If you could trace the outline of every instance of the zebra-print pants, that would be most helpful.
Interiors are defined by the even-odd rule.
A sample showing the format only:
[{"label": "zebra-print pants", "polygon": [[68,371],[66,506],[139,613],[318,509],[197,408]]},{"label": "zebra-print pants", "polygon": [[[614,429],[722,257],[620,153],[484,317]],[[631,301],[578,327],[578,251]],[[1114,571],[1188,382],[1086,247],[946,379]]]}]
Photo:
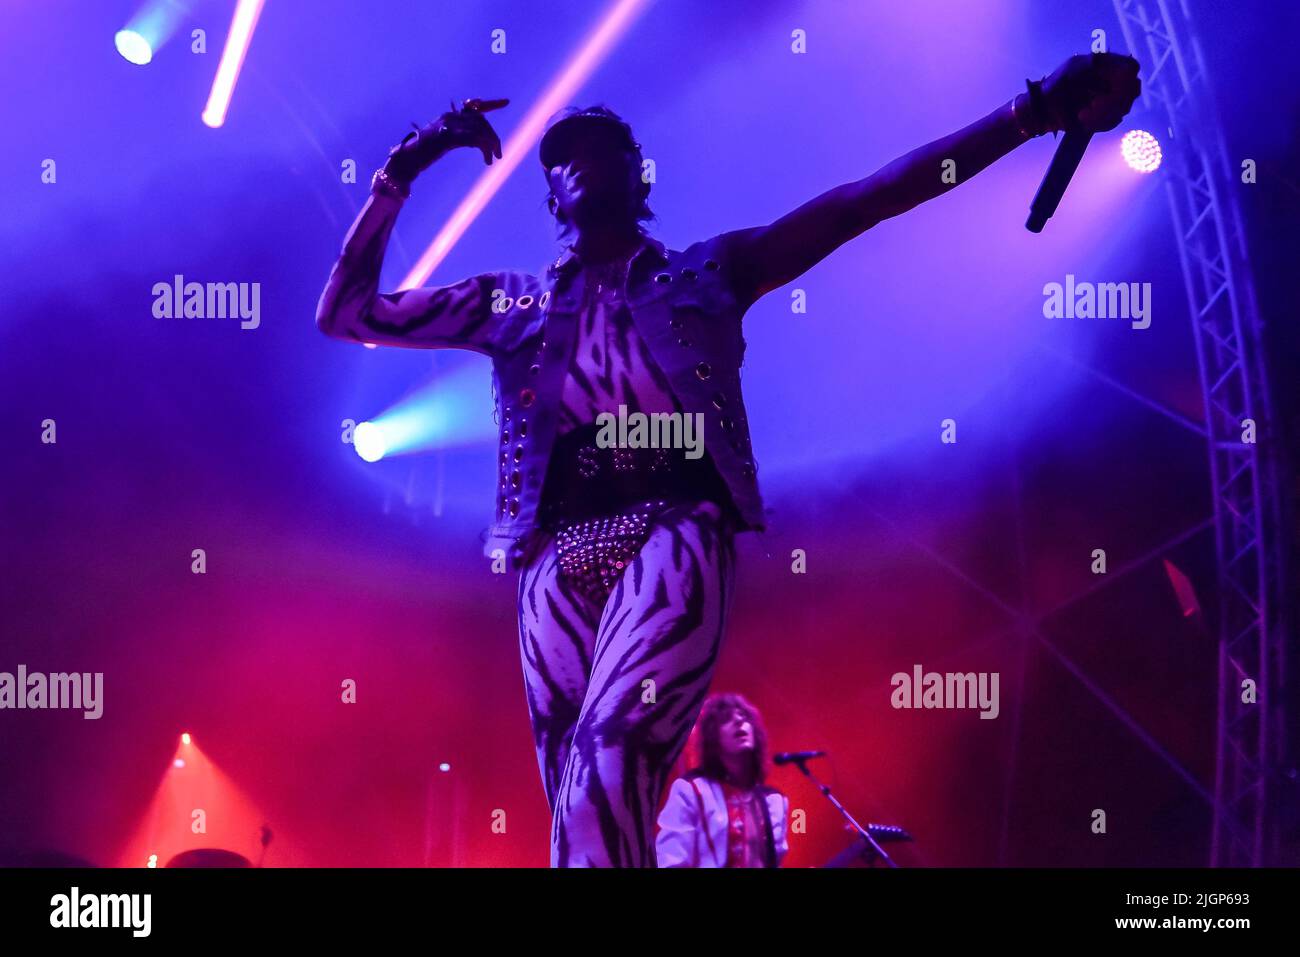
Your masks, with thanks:
[{"label": "zebra-print pants", "polygon": [[734,579],[734,529],[715,503],[674,505],[657,518],[647,541],[601,607],[561,579],[553,540],[542,541],[531,552],[521,573],[518,603],[522,663],[538,761],[552,815],[551,864],[555,867],[655,867],[655,813],[666,779],[697,719],[717,662]]}]

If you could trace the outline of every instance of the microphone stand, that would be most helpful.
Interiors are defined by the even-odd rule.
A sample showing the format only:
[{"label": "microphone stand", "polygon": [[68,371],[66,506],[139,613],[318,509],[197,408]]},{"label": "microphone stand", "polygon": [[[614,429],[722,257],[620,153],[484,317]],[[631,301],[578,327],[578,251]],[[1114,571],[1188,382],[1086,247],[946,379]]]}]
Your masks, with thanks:
[{"label": "microphone stand", "polygon": [[891,859],[871,834],[856,821],[845,807],[833,794],[829,786],[819,781],[807,767],[807,758],[796,758],[792,761],[804,775],[810,779],[819,790],[844,818],[858,835],[885,864],[892,868],[899,868],[898,864]]}]

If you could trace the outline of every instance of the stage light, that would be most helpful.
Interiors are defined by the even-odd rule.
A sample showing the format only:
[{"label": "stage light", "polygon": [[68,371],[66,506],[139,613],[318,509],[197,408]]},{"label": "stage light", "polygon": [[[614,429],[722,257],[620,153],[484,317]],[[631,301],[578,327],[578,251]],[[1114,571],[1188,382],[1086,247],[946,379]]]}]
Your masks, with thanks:
[{"label": "stage light", "polygon": [[149,868],[157,868],[158,855],[156,854],[150,854],[146,866]]},{"label": "stage light", "polygon": [[485,170],[398,288],[402,290],[421,287],[522,160],[533,156],[533,148],[542,134],[547,118],[567,104],[595,71],[646,4],[646,0],[617,0],[608,10],[571,59],[549,85],[502,147],[502,158]]},{"label": "stage light", "polygon": [[441,762],[438,769],[442,772],[449,772],[451,769],[451,765],[446,762]]},{"label": "stage light", "polygon": [[191,736],[188,732],[181,735],[181,741],[183,745],[190,745],[192,740]]},{"label": "stage light", "polygon": [[492,421],[492,405],[482,380],[482,367],[476,363],[465,362],[428,385],[422,386],[358,426],[353,433],[353,445],[359,456],[367,461],[440,449],[463,448],[493,441],[495,431]]},{"label": "stage light", "polygon": [[136,65],[144,65],[150,63],[154,56],[171,38],[182,20],[189,15],[193,0],[145,0],[122,28],[116,32],[114,39],[116,49],[123,58]]},{"label": "stage light", "polygon": [[185,768],[185,761],[181,758],[174,758],[173,765],[176,768]]},{"label": "stage light", "polygon": [[1161,165],[1162,153],[1158,140],[1151,134],[1142,130],[1133,130],[1126,133],[1121,140],[1121,152],[1126,162],[1131,169],[1144,174],[1153,172]]},{"label": "stage light", "polygon": [[202,114],[203,123],[216,129],[224,124],[234,88],[244,61],[264,0],[239,0],[207,103]]},{"label": "stage light", "polygon": [[138,65],[145,65],[151,62],[153,55],[152,45],[145,37],[131,29],[118,30],[114,38],[115,46],[120,55],[129,62]]},{"label": "stage light", "polygon": [[383,458],[388,449],[388,444],[385,436],[383,427],[372,422],[362,422],[355,427],[353,435],[353,446],[358,455],[367,462],[375,462]]}]

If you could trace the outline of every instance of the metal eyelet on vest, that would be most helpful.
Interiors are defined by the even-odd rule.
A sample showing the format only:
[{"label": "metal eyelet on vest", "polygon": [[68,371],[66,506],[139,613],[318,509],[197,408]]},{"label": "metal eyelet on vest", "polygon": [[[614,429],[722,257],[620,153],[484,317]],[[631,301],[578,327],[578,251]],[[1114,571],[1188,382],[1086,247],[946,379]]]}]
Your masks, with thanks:
[{"label": "metal eyelet on vest", "polygon": [[520,391],[520,405],[526,408],[531,406],[535,399],[535,394],[532,389],[525,388]]},{"label": "metal eyelet on vest", "polygon": [[510,484],[513,489],[517,491],[522,487],[522,474],[518,469],[512,471],[510,477]]},{"label": "metal eyelet on vest", "polygon": [[684,268],[681,273],[683,279],[689,281],[694,281],[698,275],[694,269],[688,268]]},{"label": "metal eyelet on vest", "polygon": [[670,327],[675,330],[679,330],[683,328],[684,324],[682,320],[678,318],[674,318],[670,320]]},{"label": "metal eyelet on vest", "polygon": [[521,462],[524,456],[524,449],[523,445],[518,445],[515,450],[513,456],[515,462],[517,463]]},{"label": "metal eyelet on vest", "polygon": [[696,367],[696,373],[698,378],[702,380],[707,380],[711,374],[711,368],[707,362],[700,362]]},{"label": "metal eyelet on vest", "polygon": [[541,370],[540,364],[533,364],[529,369],[529,374],[535,376],[539,374]]},{"label": "metal eyelet on vest", "polygon": [[724,417],[721,421],[721,425],[724,431],[731,432],[735,427],[735,420],[730,417]]},{"label": "metal eyelet on vest", "polygon": [[530,295],[522,295],[516,300],[516,304],[520,309],[525,309],[531,306],[534,301],[534,297]]},{"label": "metal eyelet on vest", "polygon": [[520,504],[518,499],[510,499],[508,511],[510,516],[515,518],[518,514],[520,509]]},{"label": "metal eyelet on vest", "polygon": [[718,261],[711,259],[707,259],[703,264],[705,269],[711,271],[715,271],[719,269],[719,265]]},{"label": "metal eyelet on vest", "polygon": [[526,420],[520,420],[518,428],[518,435],[521,440],[527,437],[527,424]]},{"label": "metal eyelet on vest", "polygon": [[726,407],[727,401],[725,395],[717,391],[712,397],[712,403],[716,409],[721,410]]},{"label": "metal eyelet on vest", "polygon": [[746,462],[742,467],[742,475],[747,479],[754,479],[756,472],[755,466],[751,462]]},{"label": "metal eyelet on vest", "polygon": [[656,283],[663,284],[671,283],[673,277],[668,273],[660,273],[655,275],[654,280]]},{"label": "metal eyelet on vest", "polygon": [[677,340],[677,344],[682,347],[688,347],[691,345],[690,341],[685,338],[679,337]]}]

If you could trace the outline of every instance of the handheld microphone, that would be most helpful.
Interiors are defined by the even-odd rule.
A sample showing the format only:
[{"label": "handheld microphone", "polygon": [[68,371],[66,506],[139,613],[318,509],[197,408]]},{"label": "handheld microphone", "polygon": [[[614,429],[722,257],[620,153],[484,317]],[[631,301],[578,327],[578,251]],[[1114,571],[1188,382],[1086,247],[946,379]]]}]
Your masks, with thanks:
[{"label": "handheld microphone", "polygon": [[1093,135],[1078,127],[1066,131],[1060,142],[1032,203],[1026,227],[1031,232],[1040,233],[1048,220],[1055,212],[1059,203]]},{"label": "handheld microphone", "polygon": [[825,756],[825,752],[818,750],[804,750],[806,751],[788,752],[781,752],[774,754],[772,760],[774,765],[779,766],[792,763],[800,763],[811,759]]}]

